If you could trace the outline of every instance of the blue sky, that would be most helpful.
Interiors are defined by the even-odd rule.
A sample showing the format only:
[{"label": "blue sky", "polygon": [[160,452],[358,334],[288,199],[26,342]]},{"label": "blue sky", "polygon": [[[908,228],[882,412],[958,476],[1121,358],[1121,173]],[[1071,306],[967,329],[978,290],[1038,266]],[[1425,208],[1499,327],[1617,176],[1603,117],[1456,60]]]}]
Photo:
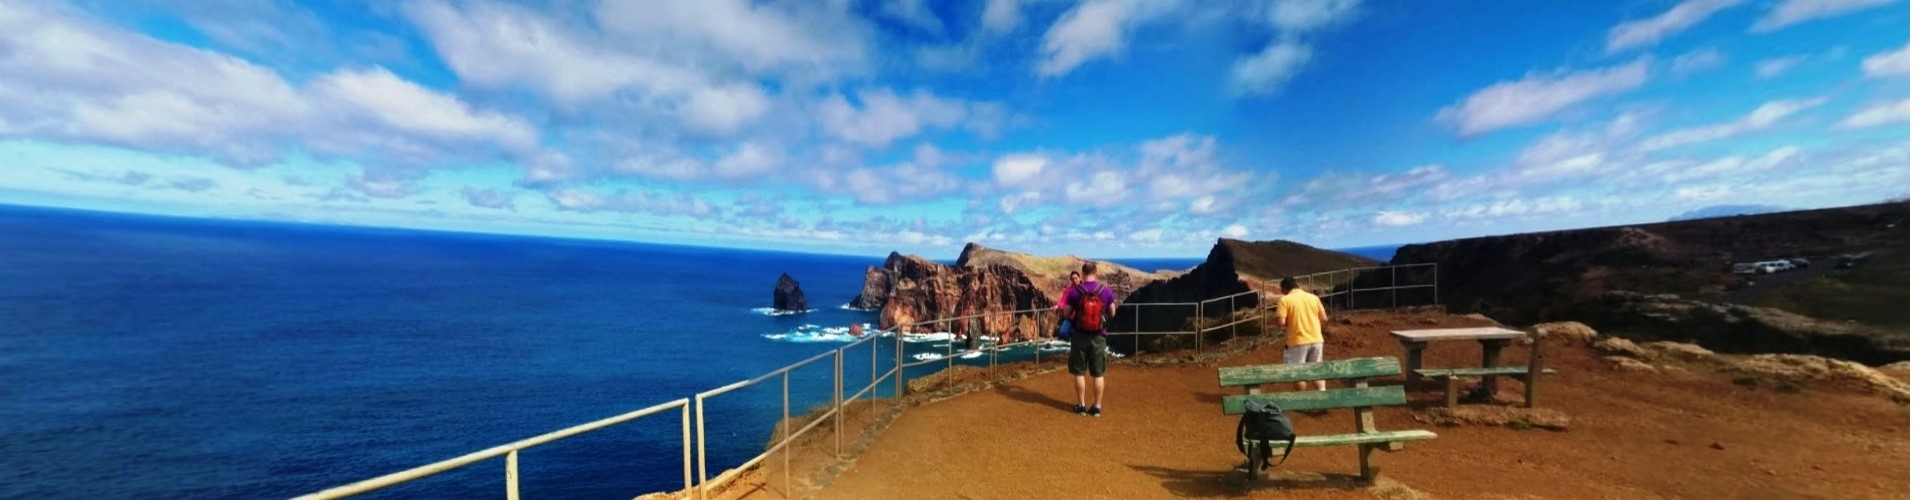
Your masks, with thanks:
[{"label": "blue sky", "polygon": [[0,203],[181,215],[562,236],[854,254],[902,251],[945,257],[969,241],[1035,253],[1127,257],[1203,255],[1215,238],[1288,239],[1325,247],[1349,247],[1662,220],[1705,207],[1734,204],[1813,208],[1905,199],[1909,194],[1909,3],[1880,0],[1634,0],[1619,2],[1290,0],[1231,2],[1189,0],[457,1],[33,1],[0,3]]}]

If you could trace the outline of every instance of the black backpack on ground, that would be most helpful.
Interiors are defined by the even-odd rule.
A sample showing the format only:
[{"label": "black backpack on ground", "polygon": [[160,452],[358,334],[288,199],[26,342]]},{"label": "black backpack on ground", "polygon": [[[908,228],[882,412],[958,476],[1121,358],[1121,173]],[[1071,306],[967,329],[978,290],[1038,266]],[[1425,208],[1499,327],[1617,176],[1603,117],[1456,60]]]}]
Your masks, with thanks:
[{"label": "black backpack on ground", "polygon": [[[1250,398],[1245,402],[1245,410],[1239,423],[1236,442],[1243,454],[1248,457],[1248,475],[1253,478],[1261,468],[1271,468],[1278,464],[1268,462],[1273,453],[1270,440],[1287,440],[1287,446],[1282,455],[1281,464],[1289,457],[1297,438],[1291,422],[1277,406]],[[1250,445],[1246,440],[1258,440]]]}]

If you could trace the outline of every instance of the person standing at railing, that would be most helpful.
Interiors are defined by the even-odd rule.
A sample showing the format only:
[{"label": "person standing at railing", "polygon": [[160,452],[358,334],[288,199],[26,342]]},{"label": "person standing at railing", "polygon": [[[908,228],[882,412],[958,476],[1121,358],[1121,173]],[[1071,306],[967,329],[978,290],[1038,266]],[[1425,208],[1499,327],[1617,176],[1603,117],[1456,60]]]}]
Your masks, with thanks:
[{"label": "person standing at railing", "polygon": [[[1113,291],[1097,281],[1097,265],[1090,260],[1082,264],[1083,281],[1069,289],[1065,302],[1067,314],[1073,319],[1073,330],[1070,342],[1068,370],[1074,379],[1077,402],[1075,413],[1097,417],[1101,415],[1105,388],[1104,375],[1106,371],[1108,352],[1105,321],[1115,313],[1115,297]],[[1093,406],[1087,407],[1087,376],[1093,379]]]},{"label": "person standing at railing", "polygon": [[[1285,332],[1284,363],[1291,364],[1321,362],[1324,356],[1323,324],[1329,319],[1320,298],[1298,286],[1294,278],[1286,277],[1280,283],[1282,294],[1276,305],[1276,317]],[[1325,380],[1313,381],[1317,390],[1326,391]],[[1307,382],[1296,382],[1296,390],[1306,391]]]},{"label": "person standing at railing", "polygon": [[1080,271],[1072,271],[1069,276],[1069,285],[1063,288],[1057,304],[1057,309],[1063,312],[1055,337],[1063,340],[1070,339],[1072,331],[1072,318],[1065,313],[1069,308],[1069,296],[1072,290],[1082,284],[1083,280]]}]

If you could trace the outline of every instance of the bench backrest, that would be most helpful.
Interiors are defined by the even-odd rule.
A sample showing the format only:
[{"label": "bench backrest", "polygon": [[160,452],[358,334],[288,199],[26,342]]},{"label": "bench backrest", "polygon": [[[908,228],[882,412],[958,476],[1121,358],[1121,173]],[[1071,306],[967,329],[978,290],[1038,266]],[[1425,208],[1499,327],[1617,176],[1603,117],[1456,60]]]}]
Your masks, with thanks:
[{"label": "bench backrest", "polygon": [[1225,367],[1218,370],[1220,385],[1226,387],[1320,380],[1335,380],[1400,375],[1401,369],[1398,357],[1373,357],[1337,360],[1313,363],[1261,365],[1230,367]]},{"label": "bench backrest", "polygon": [[1305,391],[1241,395],[1228,395],[1223,398],[1223,411],[1227,416],[1244,413],[1246,400],[1251,399],[1274,404],[1281,410],[1290,411],[1402,405],[1406,403],[1404,388],[1400,386],[1381,386],[1338,389],[1331,389],[1324,391]]}]

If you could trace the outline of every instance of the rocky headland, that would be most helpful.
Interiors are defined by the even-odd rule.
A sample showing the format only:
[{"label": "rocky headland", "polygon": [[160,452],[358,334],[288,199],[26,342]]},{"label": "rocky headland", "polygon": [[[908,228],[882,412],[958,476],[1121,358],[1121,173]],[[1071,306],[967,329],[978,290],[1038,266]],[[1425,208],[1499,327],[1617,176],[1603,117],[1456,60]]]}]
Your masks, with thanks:
[{"label": "rocky headland", "polygon": [[[1878,364],[1908,357],[1908,202],[1865,206],[1463,239],[1404,246],[1396,254],[1391,264],[1436,263],[1441,301],[1452,313],[1479,313],[1508,324],[1528,324],[1554,318],[1581,321],[1635,340],[1672,340],[1696,342],[1719,351],[1746,353],[1807,353]],[[1805,257],[1808,268],[1771,275],[1735,275],[1732,263]],[[1840,256],[1872,254],[1855,268],[1842,266]]]}]

